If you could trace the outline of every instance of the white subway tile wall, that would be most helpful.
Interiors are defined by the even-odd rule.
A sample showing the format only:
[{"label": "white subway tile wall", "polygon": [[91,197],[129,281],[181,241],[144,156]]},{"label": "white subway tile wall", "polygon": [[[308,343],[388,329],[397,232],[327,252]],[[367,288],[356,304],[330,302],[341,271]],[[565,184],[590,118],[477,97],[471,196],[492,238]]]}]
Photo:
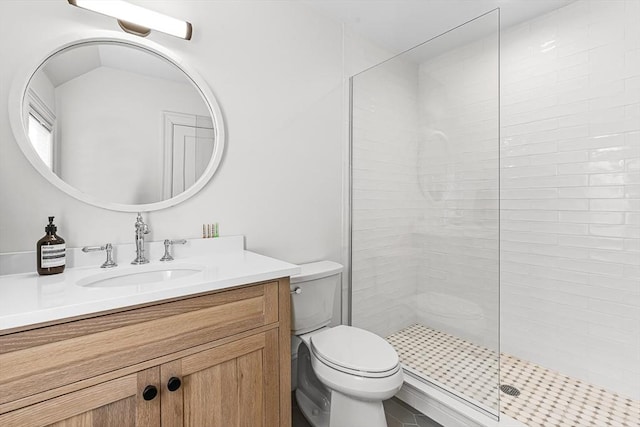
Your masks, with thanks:
[{"label": "white subway tile wall", "polygon": [[[417,171],[424,209],[416,219],[414,239],[419,250],[417,293],[415,306],[417,322],[456,336],[493,351],[497,367],[498,343],[499,266],[498,254],[499,112],[498,18],[496,12],[465,25],[486,36],[477,41],[422,61],[419,67],[420,134]],[[487,371],[485,382],[489,386],[485,393],[496,395],[498,377]],[[540,172],[531,167],[521,170],[519,176],[536,177]],[[455,37],[455,31],[441,38]]]},{"label": "white subway tile wall", "polygon": [[527,360],[635,398],[640,399],[640,190],[640,24],[640,0],[579,0],[563,8],[502,32],[501,177],[501,350]]},{"label": "white subway tile wall", "polygon": [[416,216],[421,212],[416,170],[418,108],[417,103],[418,67],[411,62],[398,59],[359,75],[353,79],[353,156],[352,269],[352,322],[384,337],[416,322],[413,305],[417,280],[415,251],[412,234]]}]

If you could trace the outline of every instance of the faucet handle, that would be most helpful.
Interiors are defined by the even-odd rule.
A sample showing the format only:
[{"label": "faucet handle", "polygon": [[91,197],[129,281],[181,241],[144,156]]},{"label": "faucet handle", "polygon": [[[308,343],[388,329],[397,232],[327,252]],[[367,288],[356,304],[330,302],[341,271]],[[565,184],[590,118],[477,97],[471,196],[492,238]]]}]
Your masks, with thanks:
[{"label": "faucet handle", "polygon": [[174,260],[174,259],[169,252],[171,245],[176,244],[185,244],[187,243],[186,239],[182,239],[174,240],[165,239],[164,242],[164,246],[165,250],[164,254],[160,260],[161,261],[170,261]]},{"label": "faucet handle", "polygon": [[106,254],[107,258],[105,262],[101,266],[101,268],[110,268],[118,266],[114,261],[112,257],[113,252],[113,248],[111,243],[106,244],[101,246],[86,246],[82,248],[82,251],[86,253],[90,252],[106,250]]}]

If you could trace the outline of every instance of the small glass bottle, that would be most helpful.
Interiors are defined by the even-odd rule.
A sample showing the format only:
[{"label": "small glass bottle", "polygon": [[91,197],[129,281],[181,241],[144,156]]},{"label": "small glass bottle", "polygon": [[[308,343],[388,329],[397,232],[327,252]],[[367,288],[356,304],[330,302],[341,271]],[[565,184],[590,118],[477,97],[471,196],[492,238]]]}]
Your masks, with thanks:
[{"label": "small glass bottle", "polygon": [[50,275],[62,273],[66,265],[66,247],[64,239],[56,234],[57,228],[53,223],[54,216],[49,217],[49,224],[45,227],[46,235],[37,242],[37,271],[39,275]]}]

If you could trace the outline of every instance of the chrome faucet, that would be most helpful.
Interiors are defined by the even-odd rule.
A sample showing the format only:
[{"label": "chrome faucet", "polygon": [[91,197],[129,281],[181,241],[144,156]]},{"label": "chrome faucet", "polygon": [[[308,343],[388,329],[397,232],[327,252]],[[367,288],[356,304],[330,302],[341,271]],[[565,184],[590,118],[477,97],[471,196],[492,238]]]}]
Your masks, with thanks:
[{"label": "chrome faucet", "polygon": [[130,263],[137,265],[149,263],[149,260],[145,256],[144,239],[144,235],[149,233],[149,228],[144,222],[142,218],[141,213],[137,213],[137,219],[135,225],[135,234],[136,254],[136,258]]}]

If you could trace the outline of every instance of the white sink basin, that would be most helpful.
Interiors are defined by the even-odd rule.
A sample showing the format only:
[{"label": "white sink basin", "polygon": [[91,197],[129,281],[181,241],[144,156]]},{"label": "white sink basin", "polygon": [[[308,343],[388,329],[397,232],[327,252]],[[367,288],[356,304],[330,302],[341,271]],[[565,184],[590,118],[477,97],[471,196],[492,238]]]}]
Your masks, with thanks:
[{"label": "white sink basin", "polygon": [[75,283],[79,286],[97,288],[123,287],[143,285],[153,283],[164,283],[184,278],[201,272],[205,268],[195,265],[160,265],[156,266],[146,266],[134,268],[130,268],[122,271],[109,271],[80,279]]}]

